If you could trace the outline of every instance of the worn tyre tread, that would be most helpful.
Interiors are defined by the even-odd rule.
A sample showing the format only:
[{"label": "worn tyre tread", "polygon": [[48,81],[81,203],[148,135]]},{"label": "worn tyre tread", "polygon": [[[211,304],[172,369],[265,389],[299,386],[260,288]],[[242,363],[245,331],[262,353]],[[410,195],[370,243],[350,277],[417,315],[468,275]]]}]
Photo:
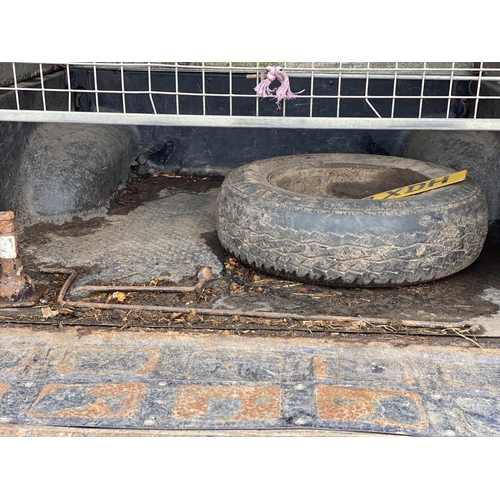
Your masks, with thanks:
[{"label": "worn tyre tread", "polygon": [[[477,185],[468,179],[462,183],[401,200],[387,202],[360,200],[345,200],[311,197],[285,191],[270,184],[266,178],[271,173],[294,159],[283,157],[249,164],[231,173],[224,182],[219,195],[217,229],[221,244],[234,256],[251,267],[283,278],[329,285],[350,286],[391,286],[421,283],[441,278],[462,270],[477,258],[483,246],[487,229],[487,211],[484,196]],[[410,165],[431,175],[448,173],[450,169],[412,160],[391,158],[392,164],[406,168]],[[360,155],[305,155],[314,162],[346,161],[344,157]],[[362,161],[378,162],[383,160],[364,155]]]}]

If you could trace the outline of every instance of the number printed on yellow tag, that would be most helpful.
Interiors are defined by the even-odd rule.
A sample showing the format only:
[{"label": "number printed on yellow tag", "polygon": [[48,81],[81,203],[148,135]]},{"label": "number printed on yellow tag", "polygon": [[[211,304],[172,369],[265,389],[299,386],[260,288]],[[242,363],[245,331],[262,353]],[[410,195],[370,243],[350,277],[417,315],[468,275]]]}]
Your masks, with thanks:
[{"label": "number printed on yellow tag", "polygon": [[403,187],[394,189],[363,198],[365,200],[383,200],[400,198],[424,192],[463,181],[466,178],[467,170],[457,172],[429,180],[424,182],[418,183]]}]

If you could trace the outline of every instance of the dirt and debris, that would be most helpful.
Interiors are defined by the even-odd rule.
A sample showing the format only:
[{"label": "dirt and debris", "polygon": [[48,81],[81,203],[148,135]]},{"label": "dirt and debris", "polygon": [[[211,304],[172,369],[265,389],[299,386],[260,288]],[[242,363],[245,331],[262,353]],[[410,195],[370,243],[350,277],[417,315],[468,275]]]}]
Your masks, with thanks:
[{"label": "dirt and debris", "polygon": [[[360,304],[370,305],[374,299],[366,299],[358,295],[361,290],[352,290],[350,297],[343,297],[343,292],[327,289],[323,287],[281,280],[258,273],[244,266],[234,258],[228,256],[224,264],[225,274],[217,279],[210,281],[200,292],[182,293],[136,292],[95,292],[80,300],[84,302],[138,306],[137,310],[108,310],[62,307],[57,304],[57,298],[67,277],[63,274],[43,275],[36,276],[47,281],[39,306],[22,310],[0,310],[0,324],[28,324],[89,327],[96,326],[124,329],[133,327],[150,328],[173,328],[177,330],[194,330],[208,333],[216,331],[228,335],[253,335],[279,337],[333,338],[373,335],[382,339],[406,336],[411,342],[423,337],[440,345],[447,345],[450,337],[463,339],[464,345],[482,347],[475,331],[468,328],[454,328],[408,327],[391,320],[384,324],[372,324],[361,314],[357,314],[360,320],[352,321],[296,320],[288,318],[276,319],[250,317],[234,314],[231,309],[227,309],[227,316],[215,317],[198,313],[198,309],[214,308],[221,297],[237,297],[246,304],[253,299],[262,297],[273,298],[282,304],[299,296],[302,301],[323,300],[330,304],[344,304],[334,308],[344,313],[358,311]],[[140,305],[146,305],[188,308],[189,312],[163,313],[139,310]],[[175,284],[164,278],[153,278],[147,286],[167,286]],[[196,279],[185,279],[183,285],[192,286]]]},{"label": "dirt and debris", "polygon": [[109,215],[119,215],[126,214],[141,205],[143,202],[158,198],[161,192],[166,190],[170,190],[176,193],[184,192],[185,193],[203,193],[215,188],[219,188],[222,182],[222,177],[216,175],[208,177],[187,176],[174,172],[175,173],[133,174],[131,180],[125,188],[114,197],[109,210]]},{"label": "dirt and debris", "polygon": [[[93,292],[77,299],[82,301],[129,305],[148,304],[158,306],[188,308],[189,312],[160,313],[152,311],[79,309],[58,306],[57,296],[68,276],[44,274],[33,257],[24,259],[26,271],[33,277],[38,288],[45,287],[37,307],[22,309],[0,309],[0,324],[42,324],[129,328],[133,327],[190,329],[202,332],[218,331],[230,335],[296,336],[333,338],[337,336],[368,335],[426,339],[430,341],[449,342],[449,335],[466,346],[473,347],[484,339],[466,329],[447,330],[401,327],[397,321],[416,320],[460,322],[477,317],[497,314],[499,306],[483,297],[483,290],[500,284],[500,265],[497,246],[488,242],[480,258],[469,268],[453,276],[432,283],[388,289],[334,288],[281,280],[245,266],[225,252],[218,241],[214,227],[207,227],[201,236],[210,250],[223,265],[221,273],[215,274],[199,293]],[[134,176],[124,190],[117,194],[109,210],[110,215],[129,214],[143,204],[162,196],[172,196],[179,193],[197,194],[214,192],[221,184],[221,179],[205,178],[188,178],[175,174]],[[83,237],[110,223],[104,218],[85,221],[76,219],[71,223],[49,228],[45,225],[32,226],[22,234],[21,245],[35,247],[45,241],[48,230],[64,236]],[[308,315],[354,316],[360,320],[339,324],[329,322],[245,317],[230,312],[241,309],[259,311],[278,311]],[[175,282],[163,273],[151,277],[148,282],[134,281],[133,271],[108,282],[94,280],[91,285],[118,285],[127,280],[128,284],[140,286],[192,286],[197,282],[194,274]],[[79,277],[94,276],[101,266],[72,266],[72,262],[59,262],[61,266],[76,270]],[[197,314],[197,309],[227,309],[228,316],[218,317]],[[394,320],[382,325],[373,325],[365,319],[377,317]],[[70,288],[68,300],[74,299]]]}]

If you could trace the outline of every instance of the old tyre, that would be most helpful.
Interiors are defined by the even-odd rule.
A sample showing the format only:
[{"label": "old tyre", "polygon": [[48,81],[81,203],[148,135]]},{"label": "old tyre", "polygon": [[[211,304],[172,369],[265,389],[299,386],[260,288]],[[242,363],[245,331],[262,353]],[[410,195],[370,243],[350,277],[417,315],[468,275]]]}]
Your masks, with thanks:
[{"label": "old tyre", "polygon": [[251,163],[232,171],[223,182],[218,199],[217,233],[224,248],[243,263],[273,275],[289,279],[335,286],[391,286],[421,283],[441,278],[460,271],[474,262],[481,252],[487,233],[488,215],[485,197],[478,186],[471,180],[400,199],[378,201],[360,199],[366,196],[451,173],[452,169],[411,159],[369,155],[333,154],[316,154],[273,158]]}]

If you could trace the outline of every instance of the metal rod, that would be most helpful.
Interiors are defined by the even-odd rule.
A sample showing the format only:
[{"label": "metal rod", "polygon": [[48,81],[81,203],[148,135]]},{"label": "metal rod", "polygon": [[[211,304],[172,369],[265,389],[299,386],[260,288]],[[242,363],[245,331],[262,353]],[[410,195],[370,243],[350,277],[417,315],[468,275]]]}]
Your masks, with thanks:
[{"label": "metal rod", "polygon": [[197,272],[198,282],[196,285],[192,286],[144,286],[120,285],[89,285],[78,287],[77,290],[82,291],[108,291],[131,292],[199,292],[205,283],[209,281],[211,277],[211,270],[207,267],[203,267]]},{"label": "metal rod", "polygon": [[122,89],[122,99],[123,113],[126,113],[126,94],[125,90],[124,73],[123,63],[121,63],[120,68],[121,85]]},{"label": "metal rod", "polygon": [[449,85],[448,89],[447,104],[446,118],[450,118],[450,114],[451,104],[453,98],[453,94],[454,74],[454,70],[455,64],[453,61],[452,66],[452,72],[450,78]]},{"label": "metal rod", "polygon": [[232,116],[233,114],[233,73],[231,69],[229,69],[229,76],[228,74],[229,80],[229,115]]},{"label": "metal rod", "polygon": [[[314,72],[312,72],[310,78],[310,94],[309,113],[309,117],[313,117],[314,103]],[[314,63],[313,61],[312,66],[314,69]]]},{"label": "metal rod", "polygon": [[423,102],[424,98],[425,83],[426,69],[426,64],[428,63],[424,63],[424,69],[423,69],[421,85],[419,101],[419,107],[418,118],[421,119],[422,115]]},{"label": "metal rod", "polygon": [[[245,335],[246,331],[253,332],[275,332],[279,333],[302,332],[305,334],[327,334],[324,329],[315,328],[293,327],[275,327],[252,324],[241,325],[236,327],[231,325],[215,326],[210,326],[186,325],[182,323],[166,324],[168,323],[128,323],[124,325],[123,323],[104,323],[102,322],[94,323],[79,321],[64,321],[59,319],[56,321],[47,321],[28,319],[9,319],[4,317],[0,319],[0,324],[29,325],[56,325],[60,327],[67,326],[74,327],[76,326],[89,328],[97,326],[101,328],[136,328],[159,329],[191,330],[206,332],[233,331],[237,334],[241,334]],[[470,337],[455,333],[452,331],[444,333],[442,332],[418,331],[412,330],[390,331],[378,329],[350,329],[335,328],[335,333],[343,335],[390,335],[417,336],[447,338],[464,338],[470,341]],[[500,339],[500,336],[489,336],[485,337],[481,337],[481,341]]]},{"label": "metal rod", "polygon": [[145,311],[188,314],[193,312],[198,315],[221,316],[231,316],[254,317],[266,319],[287,319],[299,321],[320,321],[344,323],[349,323],[363,321],[367,324],[374,325],[385,325],[407,327],[416,327],[434,329],[458,329],[469,328],[478,329],[479,325],[468,322],[459,323],[405,320],[397,320],[378,318],[363,318],[356,316],[308,315],[280,312],[254,311],[248,311],[236,309],[232,310],[180,307],[99,303],[100,302],[70,301],[65,300],[65,296],[69,288],[77,276],[77,272],[73,270],[64,268],[43,268],[42,272],[57,274],[65,274],[69,275],[62,287],[56,302],[62,307],[66,307],[90,309],[137,311]]},{"label": "metal rod", "polygon": [[[431,100],[442,100],[449,96],[437,95],[392,95],[388,93],[386,94],[342,94],[339,98],[352,100],[368,98],[378,98],[391,99],[394,97],[400,100],[412,100],[424,98]],[[207,92],[203,94],[199,92],[180,92],[172,91],[156,90],[151,91],[154,95],[197,97],[204,95],[207,97],[225,97],[254,99],[254,94],[236,94],[231,92],[227,93]],[[125,94],[134,95],[148,95],[150,90],[107,90],[103,89],[99,90],[79,89],[79,93],[96,94],[114,94],[121,95]],[[500,95],[474,95],[474,98],[481,100],[500,100]],[[40,93],[41,89],[37,87],[30,87],[27,86],[20,88],[24,92]],[[329,94],[319,95],[313,97],[326,100],[338,98],[338,95]],[[67,93],[68,89],[54,89],[49,90],[54,93]],[[299,94],[296,99],[308,99],[312,96],[308,94]],[[14,91],[12,87],[0,87],[0,91],[10,92]],[[454,98],[464,96],[462,95],[450,95],[449,97]],[[456,80],[452,80],[446,79],[451,83]],[[486,81],[486,78],[482,78],[481,81]],[[499,78],[492,81],[498,82]],[[465,79],[470,82],[473,79]]]},{"label": "metal rod", "polygon": [[72,104],[73,100],[72,101],[71,82],[71,76],[70,72],[69,65],[66,65],[65,69],[66,77],[66,81],[68,93],[68,112],[74,111]]},{"label": "metal rod", "polygon": [[20,105],[18,87],[17,77],[16,68],[16,63],[13,62],[12,65],[13,76],[14,82],[14,87],[16,102],[16,108],[19,112],[20,108]]},{"label": "metal rod", "polygon": [[479,74],[478,75],[478,80],[475,99],[477,99],[476,100],[473,119],[477,119],[478,110],[480,101],[479,100],[481,89],[481,82],[483,70],[483,62],[480,62]]},{"label": "metal rod", "polygon": [[95,62],[93,66],[94,85],[96,104],[96,112],[99,113],[99,94],[98,90],[97,71],[97,67]]},{"label": "metal rod", "polygon": [[177,64],[176,62],[175,71],[175,89],[176,109],[176,114],[178,115],[180,114],[179,95],[179,77]]},{"label": "metal rod", "polygon": [[365,98],[366,103],[367,103],[372,110],[376,115],[378,118],[382,118],[380,114],[378,112],[374,106],[373,106],[368,98]]},{"label": "metal rod", "polygon": [[205,74],[204,67],[204,63],[202,63],[201,73],[202,81],[202,90],[201,88],[202,94],[202,103],[203,115],[206,115],[206,96],[207,98],[206,89]]},{"label": "metal rod", "polygon": [[394,118],[395,105],[397,96],[396,93],[397,89],[398,73],[398,64],[396,61],[396,68],[395,68],[393,84],[392,89],[391,113],[390,117],[392,118],[390,119]]},{"label": "metal rod", "polygon": [[388,118],[320,117],[273,117],[208,115],[210,116],[191,115],[129,113],[125,114],[104,112],[94,113],[79,113],[59,111],[11,110],[0,110],[0,121],[31,122],[83,123],[108,124],[212,127],[269,128],[328,129],[372,129],[421,130],[437,129],[442,130],[479,130],[500,131],[500,119],[461,119],[435,118]]},{"label": "metal rod", "polygon": [[[289,75],[308,75],[312,72],[319,73],[324,72],[327,76],[334,74],[340,70],[359,74],[364,72],[370,64],[372,73],[383,73],[394,72],[400,63],[407,66],[399,66],[399,71],[410,74],[415,73],[420,74],[425,63],[395,62],[393,66],[378,67],[369,62],[365,64],[353,63],[312,63],[302,63],[300,67],[284,62],[277,62],[286,70]],[[260,62],[250,65],[227,63],[219,64],[206,62],[192,63],[181,63],[177,62],[167,63],[149,63],[154,71],[171,70],[177,66],[187,71],[199,71],[203,63],[207,71],[214,71],[218,72],[231,70],[245,73],[259,70],[270,62]],[[98,65],[104,69],[115,69],[123,65],[134,70],[144,70],[148,63],[142,62],[129,62],[125,63],[113,62],[102,62]],[[429,74],[450,73],[452,69],[450,66],[433,63],[433,67],[427,67]],[[455,68],[465,74],[469,74],[477,69],[470,63],[458,63],[462,65]],[[69,62],[70,65],[83,69],[92,67],[93,62]],[[498,68],[486,68],[494,73]]]},{"label": "metal rod", "polygon": [[156,116],[157,112],[156,107],[154,101],[152,93],[151,71],[151,67],[149,62],[148,65],[148,92],[149,98],[152,106],[153,112]]},{"label": "metal rod", "polygon": [[42,63],[39,63],[40,78],[41,88],[42,100],[43,106],[43,110],[45,111],[47,110],[46,103],[46,99],[44,83],[44,77]]}]

